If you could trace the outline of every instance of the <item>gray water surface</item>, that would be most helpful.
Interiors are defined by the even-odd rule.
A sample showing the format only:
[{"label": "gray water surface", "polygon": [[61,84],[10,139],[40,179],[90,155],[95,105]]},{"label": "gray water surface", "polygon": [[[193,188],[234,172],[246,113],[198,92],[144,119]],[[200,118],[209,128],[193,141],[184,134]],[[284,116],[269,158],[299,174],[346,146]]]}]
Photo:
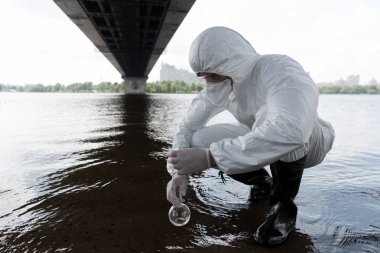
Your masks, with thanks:
[{"label": "gray water surface", "polygon": [[[165,169],[165,154],[170,145],[172,136],[194,95],[151,95],[139,96],[90,94],[0,93],[0,252],[175,252],[179,251],[206,252],[380,252],[380,95],[320,95],[319,115],[333,124],[336,134],[335,145],[323,163],[305,171],[300,191],[296,199],[299,209],[296,232],[285,244],[273,249],[262,248],[253,242],[252,235],[265,218],[268,208],[265,201],[253,204],[248,203],[249,188],[227,177],[225,185],[214,169],[190,178],[190,188],[185,199],[193,213],[188,225],[180,228],[172,226],[167,217],[170,204],[166,201],[165,192],[166,183],[170,178]],[[234,121],[231,114],[221,113],[210,123]]]}]

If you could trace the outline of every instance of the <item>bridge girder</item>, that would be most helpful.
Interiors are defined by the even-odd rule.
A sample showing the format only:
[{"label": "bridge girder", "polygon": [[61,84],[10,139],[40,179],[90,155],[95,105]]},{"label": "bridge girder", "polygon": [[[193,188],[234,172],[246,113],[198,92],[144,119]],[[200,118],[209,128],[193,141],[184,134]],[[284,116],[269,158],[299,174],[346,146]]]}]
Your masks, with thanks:
[{"label": "bridge girder", "polygon": [[53,0],[63,11],[83,32],[115,67],[124,78],[137,77],[147,77],[156,62],[192,6],[196,0]]}]

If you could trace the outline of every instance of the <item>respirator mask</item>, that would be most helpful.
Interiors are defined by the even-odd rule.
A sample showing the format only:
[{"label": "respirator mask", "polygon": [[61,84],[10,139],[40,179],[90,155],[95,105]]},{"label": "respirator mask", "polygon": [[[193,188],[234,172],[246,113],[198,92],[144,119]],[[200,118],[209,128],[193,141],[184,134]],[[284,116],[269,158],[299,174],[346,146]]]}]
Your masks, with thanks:
[{"label": "respirator mask", "polygon": [[215,105],[216,106],[226,106],[228,103],[228,99],[232,91],[232,84],[230,79],[226,79],[222,81],[214,83],[215,82],[208,82],[207,85],[206,92],[207,96],[211,103]]}]

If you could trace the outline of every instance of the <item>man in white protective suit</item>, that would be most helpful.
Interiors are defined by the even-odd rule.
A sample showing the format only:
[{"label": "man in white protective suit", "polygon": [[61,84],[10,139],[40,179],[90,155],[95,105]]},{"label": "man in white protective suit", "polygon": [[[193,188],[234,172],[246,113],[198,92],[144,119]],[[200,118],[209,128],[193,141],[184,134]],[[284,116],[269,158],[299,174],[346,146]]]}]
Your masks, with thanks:
[{"label": "man in white protective suit", "polygon": [[[172,150],[168,152],[167,168],[172,177],[167,186],[167,198],[175,207],[179,205],[179,194],[185,195],[187,187],[187,175],[200,172],[213,167],[245,184],[251,185],[251,197],[252,201],[268,196],[270,209],[265,221],[257,230],[254,236],[256,243],[268,246],[274,246],[284,242],[295,227],[297,207],[294,201],[300,186],[303,170],[321,163],[327,153],[331,149],[334,139],[334,130],[330,124],[318,117],[317,111],[319,91],[312,79],[296,61],[286,55],[259,55],[248,41],[235,31],[224,27],[212,27],[201,33],[192,43],[189,55],[189,62],[197,76],[205,79],[207,86],[194,99],[173,140]],[[240,124],[220,124],[205,126],[209,119],[225,109],[231,112]],[[272,176],[263,168],[269,164]]]}]

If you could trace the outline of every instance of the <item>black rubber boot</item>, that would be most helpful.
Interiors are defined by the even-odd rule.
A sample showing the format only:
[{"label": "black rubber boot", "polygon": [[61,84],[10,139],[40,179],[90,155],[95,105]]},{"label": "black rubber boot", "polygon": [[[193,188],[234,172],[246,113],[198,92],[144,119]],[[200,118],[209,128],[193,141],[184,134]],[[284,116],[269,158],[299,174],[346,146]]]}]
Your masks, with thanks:
[{"label": "black rubber boot", "polygon": [[253,202],[256,201],[260,200],[266,197],[270,194],[272,187],[272,179],[268,172],[263,168],[262,169],[255,171],[240,174],[230,175],[231,178],[247,185],[250,185],[251,187],[250,197],[249,201]]},{"label": "black rubber boot", "polygon": [[286,240],[295,227],[297,214],[297,207],[293,200],[297,194],[300,186],[301,181],[306,158],[306,156],[298,160],[289,163],[278,161],[271,165],[271,170],[273,178],[273,188],[269,202],[271,208],[264,223],[258,228],[254,236],[256,242],[266,246],[275,246],[280,244]]}]

